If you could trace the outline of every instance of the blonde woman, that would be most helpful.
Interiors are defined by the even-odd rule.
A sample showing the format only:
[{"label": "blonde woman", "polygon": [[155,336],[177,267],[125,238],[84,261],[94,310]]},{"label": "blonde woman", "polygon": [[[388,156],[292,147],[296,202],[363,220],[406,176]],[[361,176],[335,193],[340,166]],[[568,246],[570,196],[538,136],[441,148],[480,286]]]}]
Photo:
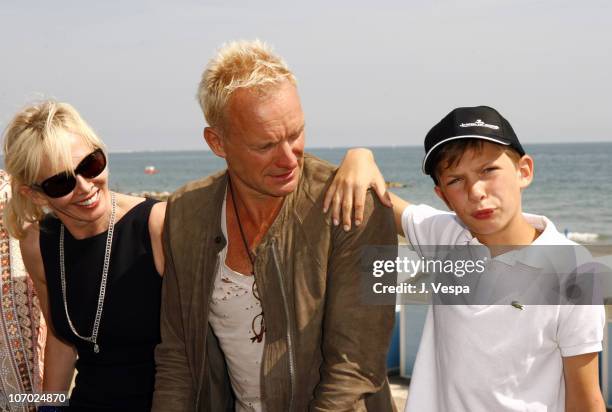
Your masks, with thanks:
[{"label": "blonde woman", "polygon": [[103,143],[72,106],[54,101],[46,101],[26,108],[15,115],[4,133],[5,166],[11,177],[12,197],[5,209],[5,220],[11,234],[19,239],[24,262],[39,295],[41,307],[48,324],[44,368],[43,391],[68,391],[76,368],[75,385],[70,398],[70,405],[79,409],[150,410],[155,369],[153,354],[155,345],[159,342],[159,312],[163,255],[160,241],[166,204],[111,192],[108,185],[107,155]]}]

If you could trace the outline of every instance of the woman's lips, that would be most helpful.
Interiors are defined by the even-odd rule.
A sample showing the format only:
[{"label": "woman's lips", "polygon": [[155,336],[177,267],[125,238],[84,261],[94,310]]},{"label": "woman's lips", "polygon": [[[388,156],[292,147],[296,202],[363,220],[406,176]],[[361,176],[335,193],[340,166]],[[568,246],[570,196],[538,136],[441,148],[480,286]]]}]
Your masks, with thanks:
[{"label": "woman's lips", "polygon": [[477,219],[482,220],[490,218],[493,214],[495,210],[493,209],[482,209],[472,214],[472,218],[473,217]]},{"label": "woman's lips", "polygon": [[79,207],[88,208],[94,208],[98,204],[100,192],[98,189],[97,191],[87,198],[79,202],[74,203]]}]

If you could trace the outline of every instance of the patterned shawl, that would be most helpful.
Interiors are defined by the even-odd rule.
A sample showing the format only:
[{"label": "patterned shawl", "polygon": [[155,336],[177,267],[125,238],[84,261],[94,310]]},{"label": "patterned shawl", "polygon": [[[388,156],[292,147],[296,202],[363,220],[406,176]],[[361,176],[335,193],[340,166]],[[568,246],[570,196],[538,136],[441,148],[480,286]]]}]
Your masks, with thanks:
[{"label": "patterned shawl", "polygon": [[31,280],[25,270],[21,257],[18,241],[10,237],[5,227],[3,213],[5,204],[10,194],[10,188],[8,176],[4,171],[0,170],[0,411],[27,411],[34,410],[32,406],[9,404],[7,396],[11,393],[41,392],[42,386],[42,374],[44,347],[44,340],[46,336],[46,328],[40,309],[39,303]]}]

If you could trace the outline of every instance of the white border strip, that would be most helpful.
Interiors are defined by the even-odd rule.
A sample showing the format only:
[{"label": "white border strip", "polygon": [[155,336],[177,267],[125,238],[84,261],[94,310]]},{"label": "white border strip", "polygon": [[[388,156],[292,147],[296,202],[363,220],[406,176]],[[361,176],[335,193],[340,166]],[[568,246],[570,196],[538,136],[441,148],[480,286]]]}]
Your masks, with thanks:
[{"label": "white border strip", "polygon": [[610,345],[609,338],[609,328],[610,318],[606,315],[606,321],[604,327],[603,344],[600,369],[601,373],[602,381],[601,383],[604,400],[606,407],[610,407],[611,400],[609,397],[609,377],[610,371],[608,366]]}]

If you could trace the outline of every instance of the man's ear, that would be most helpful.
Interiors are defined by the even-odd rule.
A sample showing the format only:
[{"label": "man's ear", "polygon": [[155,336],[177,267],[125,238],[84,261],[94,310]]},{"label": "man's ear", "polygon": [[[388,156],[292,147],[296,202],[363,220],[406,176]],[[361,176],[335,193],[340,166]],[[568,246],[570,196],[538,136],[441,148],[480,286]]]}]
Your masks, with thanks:
[{"label": "man's ear", "polygon": [[203,133],[204,138],[211,149],[216,155],[222,158],[226,158],[226,152],[224,146],[225,141],[218,130],[212,127],[205,127]]},{"label": "man's ear", "polygon": [[43,207],[48,205],[48,201],[46,197],[42,194],[36,190],[32,189],[30,186],[23,184],[18,189],[20,194],[25,197],[29,198],[32,202],[38,206]]},{"label": "man's ear", "polygon": [[437,184],[434,188],[434,190],[437,196],[445,203],[447,207],[450,211],[454,211],[449,202],[448,202],[446,197],[439,186]]},{"label": "man's ear", "polygon": [[519,160],[517,166],[517,171],[521,189],[528,187],[531,183],[533,179],[534,175],[534,162],[532,157],[528,155],[524,155]]}]

